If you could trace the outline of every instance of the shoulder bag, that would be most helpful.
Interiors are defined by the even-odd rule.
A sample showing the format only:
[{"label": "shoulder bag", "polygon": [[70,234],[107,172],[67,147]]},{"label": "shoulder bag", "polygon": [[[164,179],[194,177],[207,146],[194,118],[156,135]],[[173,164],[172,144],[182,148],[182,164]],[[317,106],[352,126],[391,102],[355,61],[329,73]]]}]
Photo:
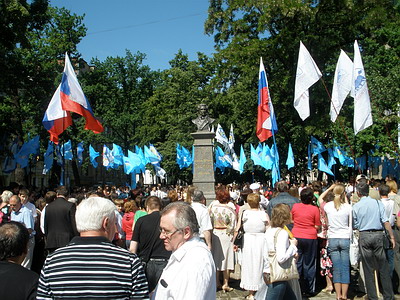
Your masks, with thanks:
[{"label": "shoulder bag", "polygon": [[274,249],[269,251],[268,255],[270,268],[270,276],[271,282],[288,281],[294,279],[299,279],[299,276],[297,268],[296,262],[293,256],[283,263],[279,263],[277,259],[276,250],[277,237],[279,233],[282,229],[278,229],[274,236]]},{"label": "shoulder bag", "polygon": [[243,215],[245,211],[242,212],[241,221],[241,225],[239,229],[235,239],[233,243],[240,248],[243,248],[244,237],[243,220]]}]

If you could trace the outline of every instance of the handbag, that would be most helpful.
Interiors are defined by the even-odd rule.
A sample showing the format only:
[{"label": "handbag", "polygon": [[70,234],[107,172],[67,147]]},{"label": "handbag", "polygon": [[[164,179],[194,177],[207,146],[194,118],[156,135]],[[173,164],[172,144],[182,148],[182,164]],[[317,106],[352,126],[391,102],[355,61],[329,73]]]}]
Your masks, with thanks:
[{"label": "handbag", "polygon": [[268,252],[269,263],[270,269],[270,277],[271,283],[281,281],[288,281],[294,279],[299,279],[299,274],[297,268],[296,262],[294,256],[282,263],[278,263],[276,252],[276,247],[277,237],[279,233],[282,229],[278,229],[274,236],[274,250]]},{"label": "handbag", "polygon": [[392,248],[392,244],[390,238],[390,237],[386,229],[387,228],[384,228],[383,237],[383,246],[384,250],[387,250]]},{"label": "handbag", "polygon": [[351,236],[349,252],[350,264],[354,266],[355,264],[356,266],[359,260],[359,247],[358,238],[354,233],[352,230]]},{"label": "handbag", "polygon": [[240,248],[243,248],[244,238],[243,220],[243,215],[244,211],[243,211],[241,219],[241,225],[235,238],[233,243]]}]

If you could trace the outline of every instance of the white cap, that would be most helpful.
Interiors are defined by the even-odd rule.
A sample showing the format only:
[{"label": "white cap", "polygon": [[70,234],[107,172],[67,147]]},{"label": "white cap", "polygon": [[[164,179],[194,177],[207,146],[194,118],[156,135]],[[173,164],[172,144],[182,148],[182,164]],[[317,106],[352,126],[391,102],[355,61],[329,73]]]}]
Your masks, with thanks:
[{"label": "white cap", "polygon": [[260,184],[258,183],[253,183],[250,185],[250,189],[254,191],[255,190],[260,189]]},{"label": "white cap", "polygon": [[367,181],[368,179],[368,177],[367,176],[363,174],[359,174],[358,176],[357,174],[356,181],[358,181],[362,178],[366,179]]}]

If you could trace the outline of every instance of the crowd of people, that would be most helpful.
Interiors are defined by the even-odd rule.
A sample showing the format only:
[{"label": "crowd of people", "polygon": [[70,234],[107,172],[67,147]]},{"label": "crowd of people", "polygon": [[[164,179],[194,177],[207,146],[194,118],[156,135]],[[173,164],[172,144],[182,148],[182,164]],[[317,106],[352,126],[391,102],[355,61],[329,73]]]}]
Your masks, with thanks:
[{"label": "crowd of people", "polygon": [[[245,299],[300,299],[314,295],[318,292],[335,293],[337,299],[347,299],[351,282],[353,290],[368,295],[368,299],[378,299],[380,293],[387,299],[394,299],[394,294],[399,292],[400,258],[400,197],[394,177],[383,180],[368,179],[366,175],[360,175],[346,184],[338,182],[328,184],[320,181],[296,184],[280,181],[273,188],[257,183],[225,186],[219,183],[215,188],[215,200],[208,202],[202,191],[192,186],[155,186],[135,189],[105,185],[92,188],[76,188],[70,191],[63,185],[54,190],[38,190],[13,183],[1,190],[0,217],[0,299],[48,299],[67,298],[154,299],[216,299],[216,291],[231,292],[232,272],[240,272],[240,287],[249,292]],[[15,278],[23,278],[18,290],[8,288]],[[284,270],[286,278],[278,276]]]}]

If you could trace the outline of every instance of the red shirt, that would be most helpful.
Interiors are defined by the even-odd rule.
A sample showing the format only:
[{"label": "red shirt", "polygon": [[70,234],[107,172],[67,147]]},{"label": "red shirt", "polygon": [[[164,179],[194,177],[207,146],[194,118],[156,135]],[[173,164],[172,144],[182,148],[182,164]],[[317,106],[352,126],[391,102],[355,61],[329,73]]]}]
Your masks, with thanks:
[{"label": "red shirt", "polygon": [[132,227],[135,213],[131,212],[124,214],[122,220],[122,229],[126,234],[126,240],[131,240],[132,238]]},{"label": "red shirt", "polygon": [[310,204],[297,203],[293,205],[292,211],[292,215],[294,226],[292,232],[295,238],[313,239],[317,239],[317,229],[314,227],[321,225],[319,208]]}]

